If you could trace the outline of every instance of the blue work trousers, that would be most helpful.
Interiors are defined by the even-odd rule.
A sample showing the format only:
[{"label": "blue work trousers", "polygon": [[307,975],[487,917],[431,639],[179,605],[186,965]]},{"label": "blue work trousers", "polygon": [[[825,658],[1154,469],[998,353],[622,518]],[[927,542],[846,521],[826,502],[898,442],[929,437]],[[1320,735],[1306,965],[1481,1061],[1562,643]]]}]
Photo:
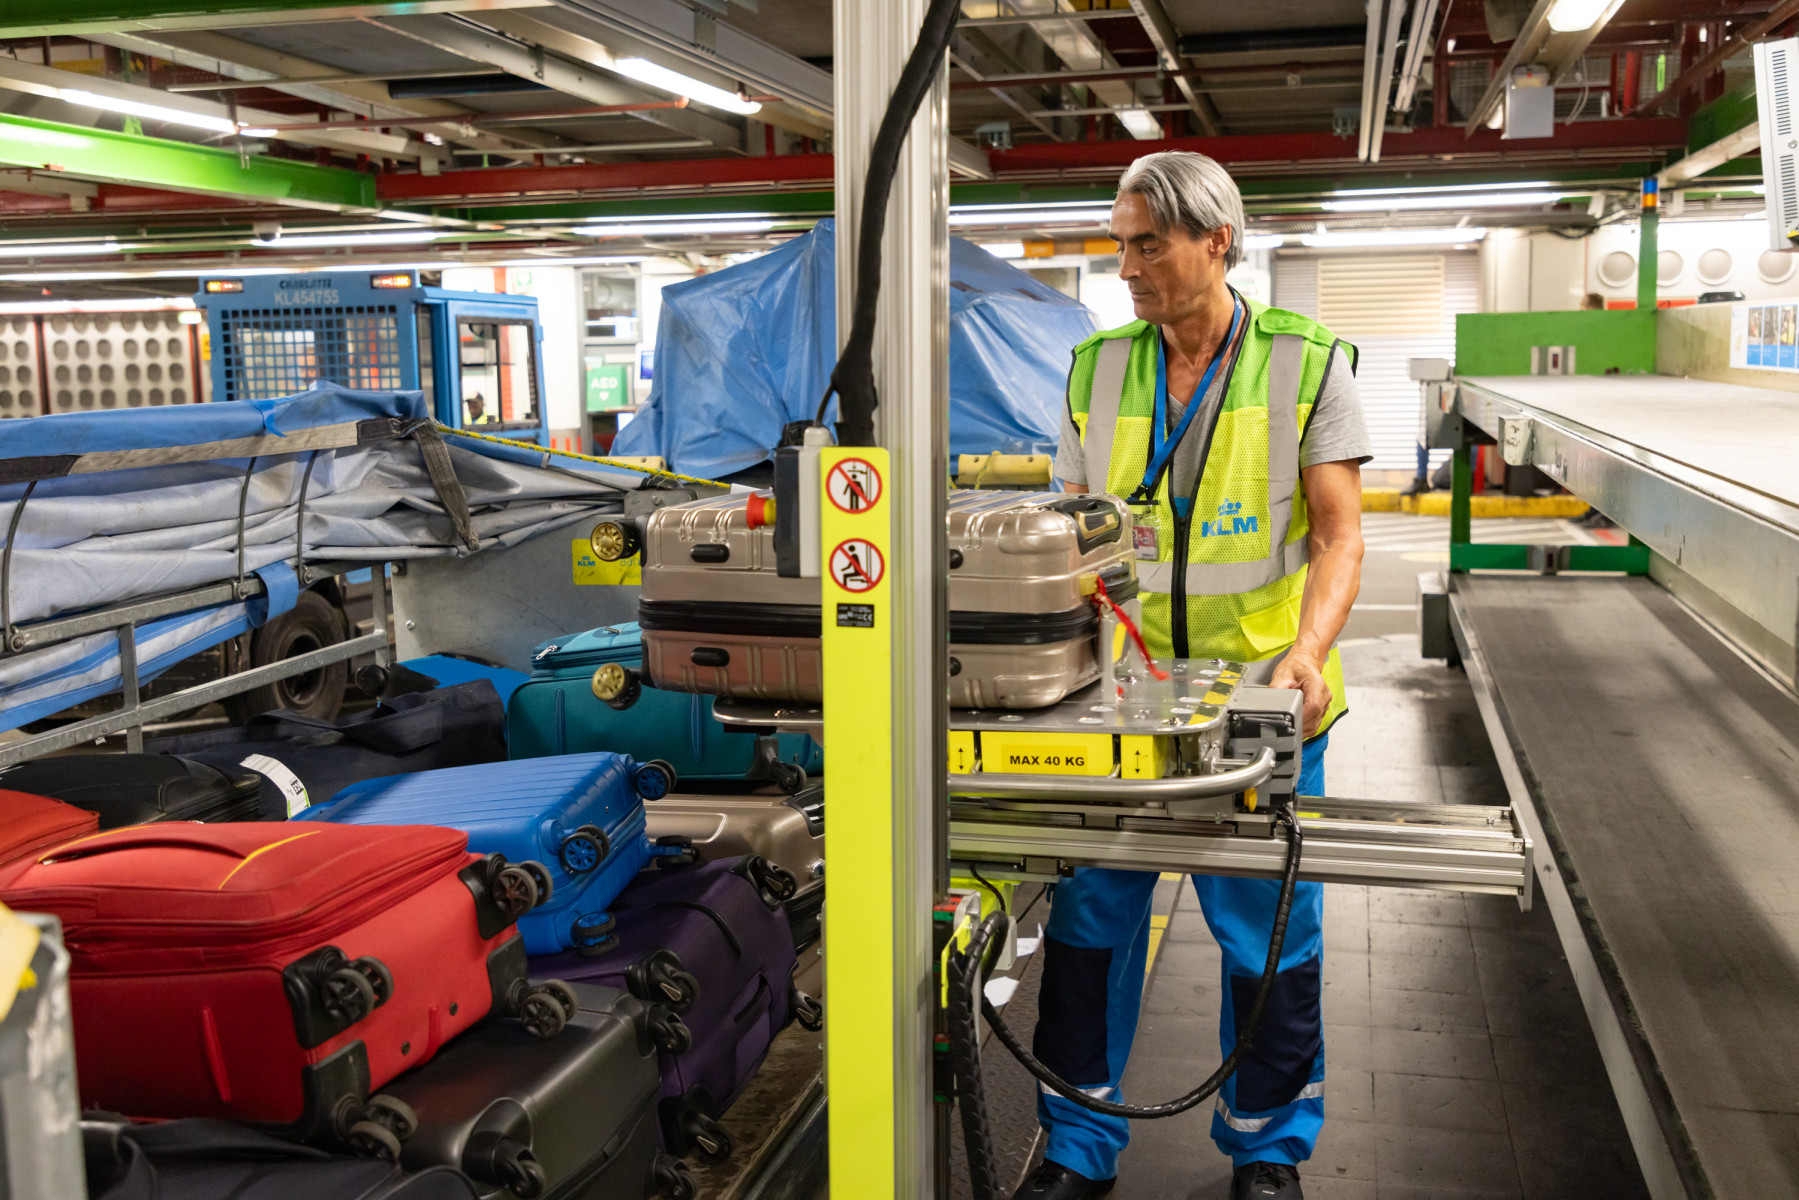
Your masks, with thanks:
[{"label": "blue work trousers", "polygon": [[[1100,1098],[1124,1102],[1120,1086],[1135,1034],[1147,964],[1152,896],[1159,876],[1155,872],[1084,868],[1056,886],[1044,946],[1045,964],[1033,1053],[1056,1073]],[[1296,1164],[1310,1157],[1323,1122],[1324,1059],[1321,1004],[1322,884],[1298,883],[1275,983],[1255,1043],[1217,1095],[1211,1129],[1214,1143],[1238,1165],[1256,1161]],[[1219,1032],[1221,1053],[1227,1054],[1236,1041],[1237,1022],[1247,1018],[1266,963],[1280,883],[1276,880],[1194,875],[1192,879],[1208,925],[1222,950],[1223,985]],[[1046,1158],[1094,1179],[1112,1178],[1129,1137],[1129,1122],[1081,1108],[1045,1087],[1038,1092],[1038,1118],[1048,1135]],[[1322,795],[1326,734],[1305,745],[1298,787],[1300,795]],[[1172,1090],[1176,1094],[1200,1083],[1202,1074]],[[1146,1104],[1174,1099],[1174,1094],[1140,1098]]]}]

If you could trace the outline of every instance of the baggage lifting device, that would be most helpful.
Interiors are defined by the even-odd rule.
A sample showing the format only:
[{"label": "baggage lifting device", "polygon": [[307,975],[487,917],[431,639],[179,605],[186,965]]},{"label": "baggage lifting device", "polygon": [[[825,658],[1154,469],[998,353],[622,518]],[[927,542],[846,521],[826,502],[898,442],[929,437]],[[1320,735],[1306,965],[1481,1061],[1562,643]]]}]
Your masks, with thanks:
[{"label": "baggage lifting device", "polygon": [[304,392],[316,379],[367,390],[423,390],[432,399],[435,418],[446,426],[548,444],[541,351],[542,331],[535,297],[456,291],[421,284],[417,270],[374,272],[366,270],[204,277],[194,302],[206,313],[212,400],[258,400]]}]

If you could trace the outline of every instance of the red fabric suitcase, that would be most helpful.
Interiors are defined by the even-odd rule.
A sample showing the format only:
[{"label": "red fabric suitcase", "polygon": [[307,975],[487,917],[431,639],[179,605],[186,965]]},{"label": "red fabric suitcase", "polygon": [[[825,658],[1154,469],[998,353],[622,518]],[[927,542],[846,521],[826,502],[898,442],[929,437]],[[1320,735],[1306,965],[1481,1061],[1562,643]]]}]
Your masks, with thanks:
[{"label": "red fabric suitcase", "polygon": [[0,867],[61,843],[96,832],[99,816],[58,800],[13,790],[0,790]]},{"label": "red fabric suitcase", "polygon": [[176,823],[113,830],[0,869],[0,896],[8,905],[58,915],[72,956],[71,991],[82,1105],[142,1117],[214,1117],[253,1122],[308,1140],[343,1141],[364,1152],[393,1153],[408,1130],[394,1107],[364,1103],[372,1092],[490,1014],[519,1012],[540,1036],[558,1031],[568,1018],[554,985],[533,990],[525,984],[526,956],[513,922],[537,897],[531,869],[468,853],[464,833],[435,827]]}]

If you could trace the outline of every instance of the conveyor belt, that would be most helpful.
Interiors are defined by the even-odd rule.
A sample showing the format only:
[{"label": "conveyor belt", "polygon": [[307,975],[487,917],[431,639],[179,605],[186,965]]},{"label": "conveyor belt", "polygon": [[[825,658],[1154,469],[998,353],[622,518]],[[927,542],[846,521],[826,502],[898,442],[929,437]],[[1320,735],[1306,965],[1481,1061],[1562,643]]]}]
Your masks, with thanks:
[{"label": "conveyor belt", "polygon": [[[1629,1123],[1634,1085],[1666,1142],[1664,1161],[1686,1194],[1738,1200],[1799,1196],[1799,702],[1736,655],[1655,584],[1643,579],[1456,577],[1453,605],[1460,637],[1510,785],[1535,805],[1553,861],[1539,866],[1563,940],[1579,979],[1584,961],[1603,984],[1603,996],[1584,995],[1603,1049],[1609,1036],[1628,1052],[1607,1061]],[[1654,1128],[1646,1114],[1631,1133],[1655,1188]]]},{"label": "conveyor belt", "polygon": [[1558,376],[1468,377],[1463,381],[1509,397],[1538,410],[1551,413],[1667,459],[1799,508],[1799,393],[1671,376]]}]

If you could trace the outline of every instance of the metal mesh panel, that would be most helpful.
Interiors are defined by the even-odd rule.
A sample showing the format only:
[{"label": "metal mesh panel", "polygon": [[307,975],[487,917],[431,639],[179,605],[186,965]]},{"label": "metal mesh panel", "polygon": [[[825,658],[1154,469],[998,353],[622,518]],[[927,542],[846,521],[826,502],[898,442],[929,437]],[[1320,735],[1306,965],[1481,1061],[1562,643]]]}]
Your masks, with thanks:
[{"label": "metal mesh panel", "polygon": [[217,353],[222,362],[223,400],[263,399],[299,393],[318,379],[360,389],[396,389],[404,386],[397,309],[394,305],[347,306],[225,310],[220,316]]}]

